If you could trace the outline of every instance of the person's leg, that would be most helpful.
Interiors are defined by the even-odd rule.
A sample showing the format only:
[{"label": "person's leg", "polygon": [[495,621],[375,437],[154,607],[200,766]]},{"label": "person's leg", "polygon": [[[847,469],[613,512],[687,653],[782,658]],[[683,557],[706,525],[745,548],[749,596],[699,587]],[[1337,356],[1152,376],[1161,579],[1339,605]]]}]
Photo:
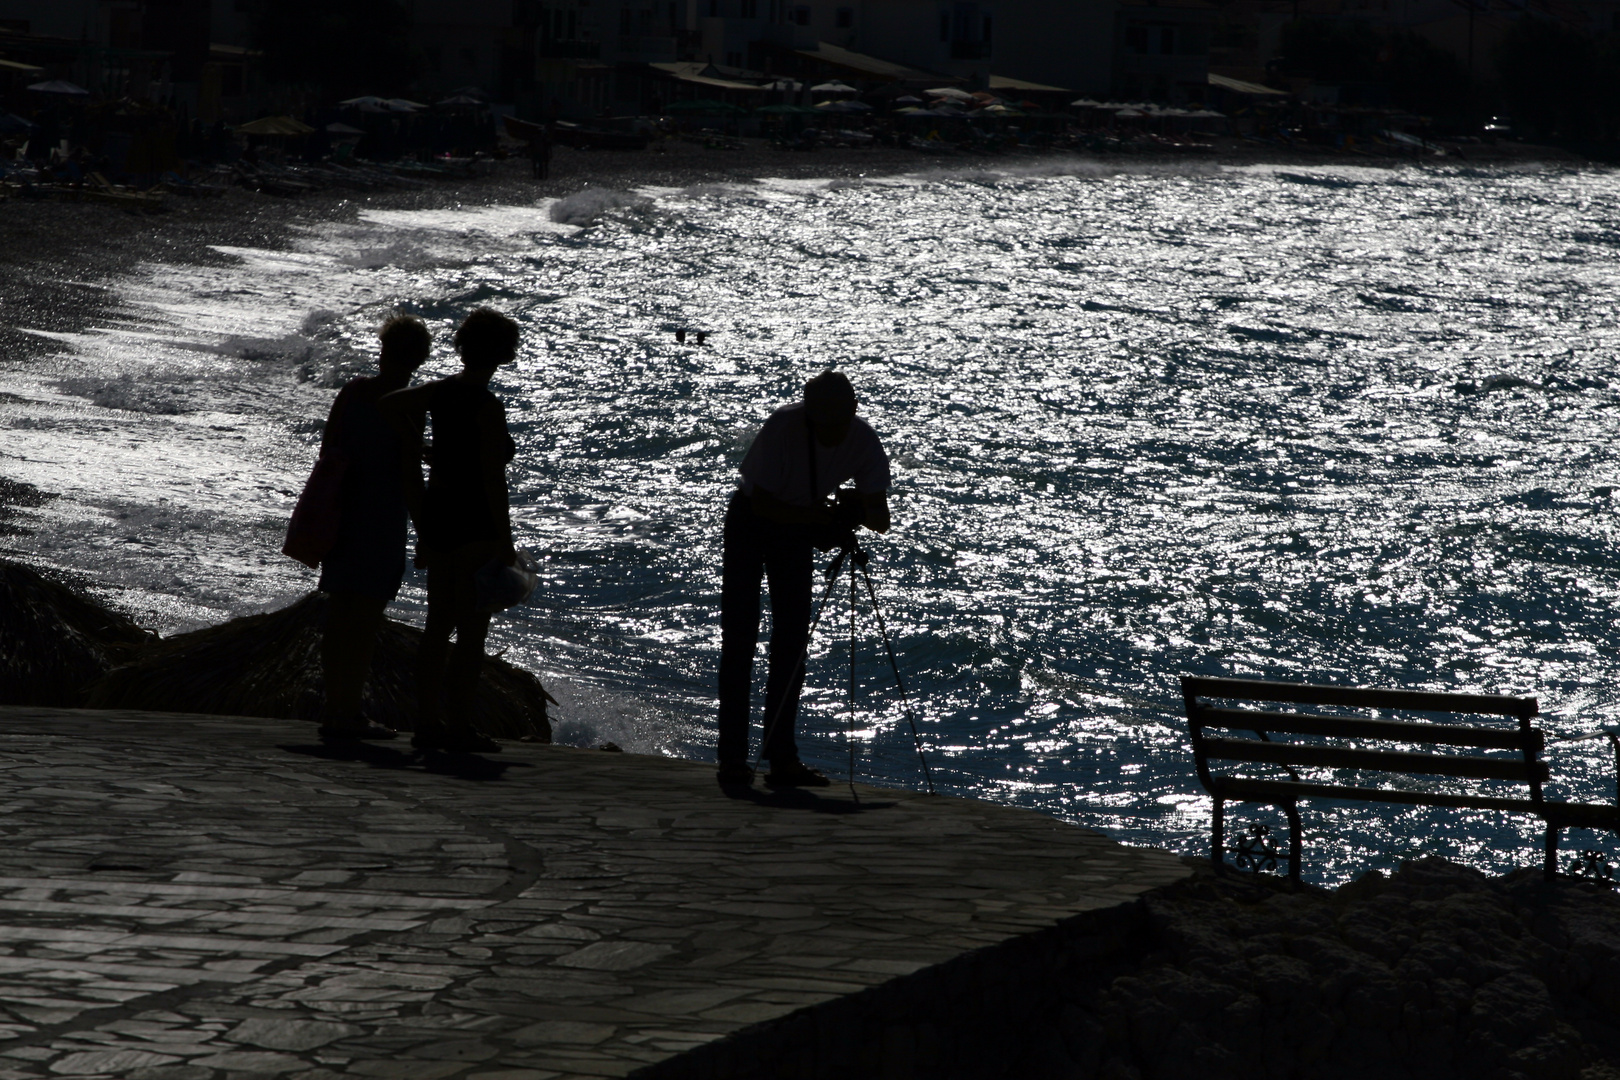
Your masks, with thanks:
[{"label": "person's leg", "polygon": [[807,645],[812,606],[813,557],[811,544],[786,531],[779,531],[767,546],[765,561],[770,593],[772,626],[765,705],[766,730],[764,753],[774,768],[798,761],[795,734],[798,707],[804,676],[804,654]]},{"label": "person's leg", "polygon": [[458,569],[455,612],[456,639],[450,653],[446,671],[446,725],[450,730],[466,732],[475,730],[475,698],[491,616],[477,611],[475,605],[476,591],[474,575],[478,566],[487,558],[473,562],[464,559]]},{"label": "person's leg", "polygon": [[758,525],[747,498],[739,492],[731,500],[724,523],[721,610],[722,646],[718,677],[718,761],[723,765],[745,765],[748,757],[752,671],[759,630],[761,585],[764,568]]},{"label": "person's leg", "polygon": [[441,704],[446,662],[450,647],[450,636],[454,626],[453,599],[453,573],[446,556],[443,561],[436,554],[430,558],[426,576],[428,607],[424,628],[417,655],[418,720],[415,731],[420,738],[443,730],[442,708]]},{"label": "person's leg", "polygon": [[385,602],[355,593],[342,591],[329,594],[323,631],[321,652],[324,684],[324,698],[321,719],[323,729],[358,728],[361,724],[361,704],[365,681],[369,673],[378,633],[383,617]]}]

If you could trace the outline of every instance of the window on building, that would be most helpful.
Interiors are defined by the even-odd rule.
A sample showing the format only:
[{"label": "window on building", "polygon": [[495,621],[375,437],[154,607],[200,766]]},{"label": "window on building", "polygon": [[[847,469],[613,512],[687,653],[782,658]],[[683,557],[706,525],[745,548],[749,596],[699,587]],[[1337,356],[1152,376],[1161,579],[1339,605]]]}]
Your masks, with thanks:
[{"label": "window on building", "polygon": [[951,40],[951,14],[947,11],[942,11],[940,15],[940,42],[948,42]]},{"label": "window on building", "polygon": [[719,17],[719,0],[709,0],[708,13],[710,17]]},{"label": "window on building", "polygon": [[622,7],[620,17],[620,35],[627,37],[631,35],[633,31],[633,19],[631,10],[627,7]]},{"label": "window on building", "polygon": [[811,8],[807,5],[795,5],[790,12],[790,21],[799,26],[809,26],[811,23]]},{"label": "window on building", "polygon": [[472,47],[463,47],[460,51],[460,57],[464,67],[472,68],[476,67],[478,62],[476,49]]},{"label": "window on building", "polygon": [[758,14],[758,0],[741,0],[741,18],[752,19],[757,18]]},{"label": "window on building", "polygon": [[740,68],[742,65],[742,53],[735,51],[728,51],[725,55],[725,62],[729,67]]},{"label": "window on building", "polygon": [[982,31],[981,41],[988,46],[992,40],[992,17],[988,12],[983,16]]},{"label": "window on building", "polygon": [[840,7],[836,9],[835,18],[835,27],[842,29],[847,29],[853,27],[854,17],[854,9],[850,7]]},{"label": "window on building", "polygon": [[1125,47],[1128,52],[1139,54],[1144,54],[1148,52],[1148,27],[1138,24],[1129,24],[1125,32]]}]

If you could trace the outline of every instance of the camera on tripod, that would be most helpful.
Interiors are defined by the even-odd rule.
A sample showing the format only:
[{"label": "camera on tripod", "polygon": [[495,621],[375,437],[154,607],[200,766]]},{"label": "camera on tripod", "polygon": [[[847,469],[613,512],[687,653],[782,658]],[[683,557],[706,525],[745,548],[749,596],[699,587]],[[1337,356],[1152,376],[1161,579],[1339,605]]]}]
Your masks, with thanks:
[{"label": "camera on tripod", "polygon": [[853,488],[839,488],[835,494],[835,501],[828,507],[834,519],[839,525],[852,529],[864,523],[866,516],[865,502],[861,495]]},{"label": "camera on tripod", "polygon": [[822,551],[846,550],[857,546],[854,530],[865,522],[865,502],[855,489],[839,489],[834,500],[825,503],[824,508],[832,519],[832,524],[812,527],[811,538],[813,546]]}]

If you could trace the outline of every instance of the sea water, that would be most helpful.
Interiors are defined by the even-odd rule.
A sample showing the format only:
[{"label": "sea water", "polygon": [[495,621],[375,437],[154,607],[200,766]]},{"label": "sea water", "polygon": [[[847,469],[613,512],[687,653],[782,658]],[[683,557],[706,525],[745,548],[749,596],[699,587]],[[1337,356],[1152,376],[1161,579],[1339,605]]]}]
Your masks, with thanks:
[{"label": "sea water", "polygon": [[[288,603],[315,584],[277,550],[335,389],[371,363],[376,325],[395,307],[423,315],[439,340],[424,376],[455,371],[450,330],[474,306],[496,306],[523,325],[522,356],[495,379],[520,451],[510,471],[516,534],[545,564],[536,601],[497,620],[490,647],[539,673],[560,700],[558,740],[705,759],[712,757],[721,514],[740,459],[764,417],[823,367],[845,369],[894,461],[893,533],[868,539],[870,571],[934,782],[940,790],[1038,809],[1132,842],[1201,852],[1211,809],[1193,774],[1176,676],[1192,673],[1537,695],[1551,737],[1590,735],[1619,720],[1613,444],[1620,427],[1614,353],[1620,338],[1620,179],[1608,170],[1563,168],[1123,167],[1073,161],[858,181],[787,181],[631,191],[587,189],[554,202],[420,212],[374,211],[300,231],[284,249],[224,248],[207,266],[152,262],[113,282],[115,317],[52,342],[50,358],[0,371],[0,474],[56,494],[16,546],[38,562],[83,573],[164,633]],[[920,760],[869,603],[857,612],[852,695],[848,577],[835,585],[809,659],[801,747],[816,766],[880,783],[920,787]],[[1312,873],[1327,882],[1423,852],[1498,871],[1536,859],[1534,825],[1470,811],[1318,806],[1306,814]],[[1616,783],[1606,741],[1553,746],[1554,795],[1606,802]],[[422,581],[411,576],[394,614],[421,621]]]}]

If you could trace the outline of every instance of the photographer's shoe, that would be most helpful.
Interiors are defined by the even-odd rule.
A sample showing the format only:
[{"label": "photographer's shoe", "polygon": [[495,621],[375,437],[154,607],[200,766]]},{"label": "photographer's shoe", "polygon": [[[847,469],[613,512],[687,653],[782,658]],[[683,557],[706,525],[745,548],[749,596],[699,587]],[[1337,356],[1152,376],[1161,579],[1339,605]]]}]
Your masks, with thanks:
[{"label": "photographer's shoe", "polygon": [[771,770],[766,776],[764,782],[768,787],[825,787],[830,785],[831,781],[826,775],[798,760],[781,763],[773,762]]},{"label": "photographer's shoe", "polygon": [[751,786],[754,779],[754,770],[744,762],[723,762],[718,766],[716,775],[719,785],[723,787],[736,787]]}]

